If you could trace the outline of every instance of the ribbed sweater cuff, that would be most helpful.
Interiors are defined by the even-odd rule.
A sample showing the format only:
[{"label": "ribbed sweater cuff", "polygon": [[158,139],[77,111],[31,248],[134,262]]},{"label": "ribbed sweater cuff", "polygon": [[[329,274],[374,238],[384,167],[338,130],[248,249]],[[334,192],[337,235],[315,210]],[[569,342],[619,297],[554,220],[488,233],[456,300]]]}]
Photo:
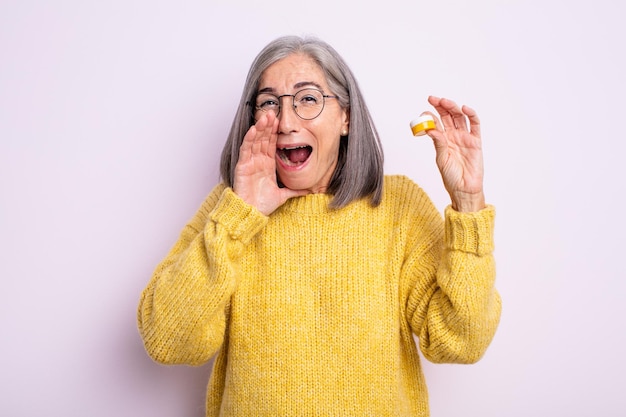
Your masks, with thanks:
[{"label": "ribbed sweater cuff", "polygon": [[217,223],[223,225],[233,239],[247,243],[268,223],[268,217],[265,216],[253,206],[248,204],[235,194],[231,188],[225,188],[217,204],[210,215],[210,218]]},{"label": "ribbed sweater cuff", "polygon": [[449,206],[445,210],[445,244],[448,249],[474,253],[480,256],[491,253],[494,249],[494,230],[495,208],[488,204],[485,208],[477,212],[468,213],[456,211]]}]

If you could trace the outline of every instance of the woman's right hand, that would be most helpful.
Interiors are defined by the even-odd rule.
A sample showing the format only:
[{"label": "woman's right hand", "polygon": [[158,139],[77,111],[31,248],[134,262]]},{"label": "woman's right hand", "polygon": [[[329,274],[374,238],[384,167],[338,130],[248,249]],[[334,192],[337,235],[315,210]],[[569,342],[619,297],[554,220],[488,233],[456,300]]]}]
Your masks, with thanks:
[{"label": "woman's right hand", "polygon": [[308,191],[297,191],[286,188],[282,188],[278,186],[276,175],[276,163],[275,158],[278,133],[278,120],[272,111],[262,115],[255,125],[250,128],[244,137],[243,142],[240,148],[239,159],[235,168],[233,191],[246,202],[254,206],[265,215],[269,215],[289,199],[295,197],[308,194]]}]

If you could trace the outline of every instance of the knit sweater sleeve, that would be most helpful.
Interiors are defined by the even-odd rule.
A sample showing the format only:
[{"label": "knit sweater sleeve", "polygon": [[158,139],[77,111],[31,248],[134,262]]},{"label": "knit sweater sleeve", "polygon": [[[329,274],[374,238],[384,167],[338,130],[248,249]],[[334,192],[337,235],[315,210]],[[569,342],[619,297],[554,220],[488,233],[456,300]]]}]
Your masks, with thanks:
[{"label": "knit sweater sleeve", "polygon": [[425,357],[431,362],[440,363],[474,363],[483,356],[494,336],[499,321],[501,310],[501,299],[495,288],[495,263],[493,255],[493,231],[495,211],[491,205],[477,213],[459,213],[449,207],[445,209],[442,249],[437,249],[435,245],[422,253],[422,261],[418,262],[420,279],[409,296],[408,310],[413,331],[418,335],[420,348]]},{"label": "knit sweater sleeve", "polygon": [[209,360],[223,342],[230,298],[237,284],[238,272],[238,261],[245,246],[267,223],[267,218],[255,209],[244,202],[229,188],[219,185],[210,194],[192,219],[183,230],[178,240],[165,258],[157,267],[148,285],[142,293],[138,309],[138,327],[148,354],[156,361],[166,364],[180,364],[199,365]]}]

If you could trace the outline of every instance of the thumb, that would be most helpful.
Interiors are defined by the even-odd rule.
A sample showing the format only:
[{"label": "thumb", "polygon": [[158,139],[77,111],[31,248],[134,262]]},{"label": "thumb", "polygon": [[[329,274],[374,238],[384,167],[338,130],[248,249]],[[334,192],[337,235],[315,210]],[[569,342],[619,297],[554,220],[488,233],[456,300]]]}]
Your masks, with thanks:
[{"label": "thumb", "polygon": [[436,115],[429,111],[425,111],[419,116],[431,116],[435,123],[435,129],[430,129],[425,132],[433,141],[437,154],[446,150],[447,146],[447,141],[445,136],[443,132],[443,127],[439,119]]},{"label": "thumb", "polygon": [[281,196],[284,202],[292,198],[303,196],[310,194],[311,192],[307,190],[294,190],[284,187],[286,188],[281,188]]},{"label": "thumb", "polygon": [[433,129],[427,132],[427,135],[432,138],[437,155],[445,154],[448,146],[447,141],[445,135],[441,131]]}]

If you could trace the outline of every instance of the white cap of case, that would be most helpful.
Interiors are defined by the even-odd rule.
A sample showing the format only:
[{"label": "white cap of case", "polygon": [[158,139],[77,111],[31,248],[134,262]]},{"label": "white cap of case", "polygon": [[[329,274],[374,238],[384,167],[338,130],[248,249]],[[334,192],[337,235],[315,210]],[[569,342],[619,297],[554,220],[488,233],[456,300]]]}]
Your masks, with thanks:
[{"label": "white cap of case", "polygon": [[430,130],[436,128],[433,116],[427,115],[423,115],[418,118],[411,121],[410,124],[411,129],[414,136],[420,136],[425,134],[427,130]]}]

